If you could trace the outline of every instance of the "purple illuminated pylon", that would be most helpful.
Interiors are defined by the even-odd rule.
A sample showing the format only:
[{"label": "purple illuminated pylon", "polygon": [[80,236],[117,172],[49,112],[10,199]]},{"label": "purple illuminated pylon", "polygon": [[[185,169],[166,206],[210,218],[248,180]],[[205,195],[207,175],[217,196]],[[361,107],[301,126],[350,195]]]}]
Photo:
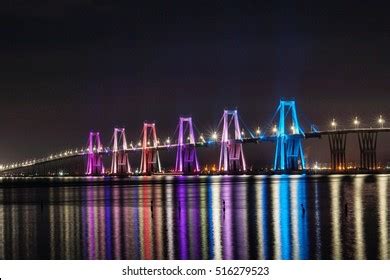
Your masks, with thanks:
[{"label": "purple illuminated pylon", "polygon": [[[179,124],[179,128],[178,143],[176,160],[175,171],[178,172],[191,173],[200,171],[196,152],[195,143],[195,139],[192,122],[192,117],[185,118],[180,116]],[[185,138],[185,134],[188,130],[188,137]]]},{"label": "purple illuminated pylon", "polygon": [[90,132],[89,136],[88,145],[88,159],[87,166],[86,175],[103,175],[105,171],[103,163],[102,158],[103,147],[101,143],[100,136],[99,132]]},{"label": "purple illuminated pylon", "polygon": [[157,151],[158,142],[155,125],[154,123],[144,123],[142,135],[142,153],[140,169],[141,173],[146,174],[150,174],[156,172],[161,172],[161,166],[158,149]]},{"label": "purple illuminated pylon", "polygon": [[[243,151],[242,143],[240,142],[242,139],[237,110],[224,110],[223,119],[223,130],[221,142],[221,148],[219,166],[219,172],[228,172],[232,171],[237,172],[242,172],[246,171],[246,164]],[[229,127],[233,120],[234,124],[234,137],[233,139],[229,137]]]},{"label": "purple illuminated pylon", "polygon": [[[113,139],[112,158],[111,169],[111,173],[115,175],[128,174],[131,172],[131,168],[129,162],[128,155],[126,151],[127,149],[127,143],[125,133],[125,129],[123,128],[115,128],[114,131]],[[118,141],[122,141],[122,146],[120,150],[119,148]],[[119,133],[119,138],[118,136]]]}]

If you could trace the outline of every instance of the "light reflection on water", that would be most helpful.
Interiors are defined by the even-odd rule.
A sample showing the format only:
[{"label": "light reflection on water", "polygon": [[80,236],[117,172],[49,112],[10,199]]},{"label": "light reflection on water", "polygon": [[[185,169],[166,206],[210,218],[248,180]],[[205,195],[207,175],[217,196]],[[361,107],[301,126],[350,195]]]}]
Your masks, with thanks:
[{"label": "light reflection on water", "polygon": [[270,176],[168,177],[142,177],[131,179],[123,179],[117,184],[94,185],[94,180],[82,185],[79,181],[63,186],[35,180],[22,187],[0,187],[0,259],[389,259],[389,187],[389,175],[370,176],[357,175],[353,176]]}]

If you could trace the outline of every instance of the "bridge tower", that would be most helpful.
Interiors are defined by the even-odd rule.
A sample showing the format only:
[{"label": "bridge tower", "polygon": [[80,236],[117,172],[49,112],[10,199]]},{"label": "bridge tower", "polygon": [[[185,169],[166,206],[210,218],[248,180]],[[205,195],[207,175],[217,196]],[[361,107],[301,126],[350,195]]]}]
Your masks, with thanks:
[{"label": "bridge tower", "polygon": [[[127,147],[127,143],[125,133],[125,128],[115,128],[114,131],[113,140],[112,155],[111,170],[111,174],[118,175],[128,174],[131,172],[131,168],[129,162],[128,155],[126,151],[128,146]],[[119,149],[119,142],[122,141],[121,149]]]},{"label": "bridge tower", "polygon": [[141,173],[146,174],[150,174],[156,172],[161,172],[161,164],[160,162],[159,153],[157,149],[158,143],[155,125],[155,123],[144,123],[142,135],[142,152],[140,169]]},{"label": "bridge tower", "polygon": [[104,167],[102,157],[103,147],[101,143],[100,137],[100,133],[98,132],[90,132],[89,136],[88,145],[88,157],[86,175],[104,175],[105,170]]},{"label": "bridge tower", "polygon": [[359,131],[358,136],[360,151],[360,169],[375,170],[377,167],[376,155],[377,137],[377,132],[360,132]]},{"label": "bridge tower", "polygon": [[[219,172],[246,172],[246,164],[242,144],[242,138],[238,115],[238,110],[224,110],[223,119],[223,129],[221,142],[221,146],[219,166]],[[234,125],[234,138],[230,138],[229,129],[233,121]]]},{"label": "bridge tower", "polygon": [[[191,173],[195,173],[200,171],[199,165],[196,152],[194,131],[193,130],[192,117],[184,118],[186,117],[180,117],[179,122],[179,127],[178,142],[176,159],[175,172]],[[185,136],[188,131],[188,137]]]},{"label": "bridge tower", "polygon": [[[304,153],[302,145],[302,141],[304,138],[305,134],[299,123],[296,111],[296,106],[295,101],[289,101],[281,100],[277,110],[277,115],[279,112],[279,122],[276,128],[276,147],[274,161],[274,170],[281,170],[279,171],[305,169],[305,162]],[[290,116],[291,124],[290,126],[286,126],[287,121]]]}]

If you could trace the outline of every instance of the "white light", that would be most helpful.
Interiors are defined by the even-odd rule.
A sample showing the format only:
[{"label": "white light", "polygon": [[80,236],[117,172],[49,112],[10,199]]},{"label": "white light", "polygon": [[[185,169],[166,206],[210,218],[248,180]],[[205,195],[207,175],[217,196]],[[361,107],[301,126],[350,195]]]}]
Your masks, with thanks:
[{"label": "white light", "polygon": [[354,121],[353,122],[356,128],[357,127],[358,127],[360,123],[358,119],[358,117],[355,117]]},{"label": "white light", "polygon": [[335,130],[337,126],[337,124],[336,122],[334,118],[331,123],[331,125]]},{"label": "white light", "polygon": [[260,127],[258,127],[256,131],[256,135],[258,135],[258,137],[261,133]]},{"label": "white light", "polygon": [[219,135],[215,132],[213,132],[212,137],[212,139],[217,140],[218,136]]},{"label": "white light", "polygon": [[168,144],[169,146],[170,142],[170,138],[168,137],[166,140],[166,144]]},{"label": "white light", "polygon": [[385,121],[382,116],[383,115],[380,115],[378,121],[378,122],[383,129],[383,126],[385,122]]},{"label": "white light", "polygon": [[272,129],[273,134],[274,133],[277,133],[278,130],[276,124]]}]

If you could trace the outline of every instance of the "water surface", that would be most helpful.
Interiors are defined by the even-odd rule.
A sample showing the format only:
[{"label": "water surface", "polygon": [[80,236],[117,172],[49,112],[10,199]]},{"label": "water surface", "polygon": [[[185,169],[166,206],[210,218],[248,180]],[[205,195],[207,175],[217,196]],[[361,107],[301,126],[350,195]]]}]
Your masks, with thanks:
[{"label": "water surface", "polygon": [[169,176],[139,177],[123,179],[83,178],[31,179],[0,179],[0,259],[389,259],[389,175],[303,176],[255,176],[175,177]]}]

